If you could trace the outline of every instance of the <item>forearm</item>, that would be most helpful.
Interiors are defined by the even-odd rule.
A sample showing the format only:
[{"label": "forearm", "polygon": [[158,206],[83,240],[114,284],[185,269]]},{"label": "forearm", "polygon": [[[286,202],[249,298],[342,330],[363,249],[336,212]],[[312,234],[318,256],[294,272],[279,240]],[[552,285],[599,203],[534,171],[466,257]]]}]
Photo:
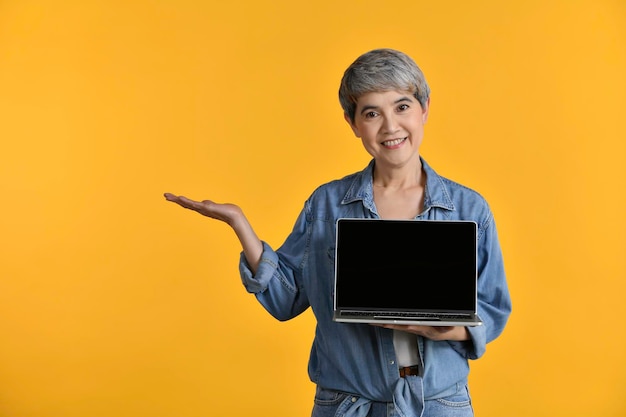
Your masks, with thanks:
[{"label": "forearm", "polygon": [[230,223],[230,224],[241,244],[246,260],[248,263],[252,272],[255,274],[258,268],[263,250],[263,244],[254,231],[247,219],[243,214],[243,213]]},{"label": "forearm", "polygon": [[263,250],[263,245],[252,228],[240,207],[233,204],[219,204],[209,200],[197,201],[189,199],[183,196],[179,196],[169,193],[165,193],[166,199],[188,209],[193,210],[207,217],[219,220],[228,224],[235,232],[242,246],[246,258],[253,273],[257,270]]}]

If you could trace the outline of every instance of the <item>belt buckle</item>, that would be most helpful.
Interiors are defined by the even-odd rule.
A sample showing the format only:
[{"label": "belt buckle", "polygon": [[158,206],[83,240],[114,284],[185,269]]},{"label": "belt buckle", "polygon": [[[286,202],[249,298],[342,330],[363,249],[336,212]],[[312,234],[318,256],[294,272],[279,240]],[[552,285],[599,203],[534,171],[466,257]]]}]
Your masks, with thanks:
[{"label": "belt buckle", "polygon": [[420,376],[421,374],[419,365],[415,365],[411,366],[399,368],[399,373],[401,378],[404,378],[408,376]]}]

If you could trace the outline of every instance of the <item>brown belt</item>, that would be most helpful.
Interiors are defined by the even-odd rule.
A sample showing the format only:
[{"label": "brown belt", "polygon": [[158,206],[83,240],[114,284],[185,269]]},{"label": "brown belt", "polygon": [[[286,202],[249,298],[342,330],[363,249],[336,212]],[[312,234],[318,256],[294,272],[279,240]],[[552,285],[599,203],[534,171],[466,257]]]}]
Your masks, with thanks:
[{"label": "brown belt", "polygon": [[419,365],[416,365],[412,366],[400,368],[399,367],[399,371],[400,377],[405,378],[403,377],[410,376],[420,376],[420,367]]}]

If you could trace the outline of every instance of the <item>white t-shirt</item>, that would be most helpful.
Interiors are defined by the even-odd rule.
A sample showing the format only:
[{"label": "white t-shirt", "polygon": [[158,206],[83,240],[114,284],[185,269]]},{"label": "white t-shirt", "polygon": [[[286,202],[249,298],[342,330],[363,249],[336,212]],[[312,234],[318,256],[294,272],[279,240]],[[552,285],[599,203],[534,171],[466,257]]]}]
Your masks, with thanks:
[{"label": "white t-shirt", "polygon": [[396,355],[397,363],[400,368],[416,365],[420,363],[419,354],[417,343],[417,335],[406,332],[394,330],[393,333],[393,341]]}]

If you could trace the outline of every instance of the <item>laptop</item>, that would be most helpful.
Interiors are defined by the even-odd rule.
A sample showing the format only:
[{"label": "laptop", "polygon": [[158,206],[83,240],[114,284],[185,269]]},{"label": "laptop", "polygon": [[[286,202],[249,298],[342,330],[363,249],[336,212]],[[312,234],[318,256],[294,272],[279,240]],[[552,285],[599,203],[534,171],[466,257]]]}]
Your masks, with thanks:
[{"label": "laptop", "polygon": [[477,223],[470,221],[398,220],[339,218],[336,224],[334,307],[334,320],[338,322],[446,326],[475,326],[483,324],[477,313]]}]

